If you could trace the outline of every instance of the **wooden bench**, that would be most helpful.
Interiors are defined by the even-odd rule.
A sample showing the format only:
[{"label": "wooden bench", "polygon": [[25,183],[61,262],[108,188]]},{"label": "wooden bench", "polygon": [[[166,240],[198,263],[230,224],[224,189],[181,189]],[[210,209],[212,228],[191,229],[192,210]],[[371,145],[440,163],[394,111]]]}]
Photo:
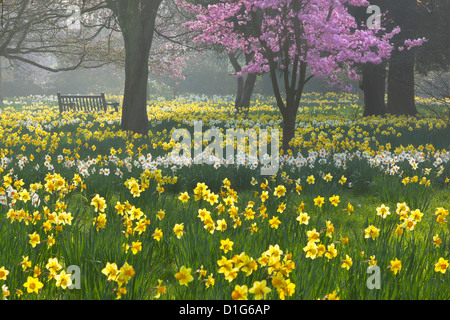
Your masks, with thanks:
[{"label": "wooden bench", "polygon": [[104,92],[99,95],[63,95],[58,91],[57,95],[60,114],[69,111],[75,111],[94,112],[99,111],[108,112],[108,106],[114,107],[115,112],[118,112],[119,103],[117,102],[107,103]]}]

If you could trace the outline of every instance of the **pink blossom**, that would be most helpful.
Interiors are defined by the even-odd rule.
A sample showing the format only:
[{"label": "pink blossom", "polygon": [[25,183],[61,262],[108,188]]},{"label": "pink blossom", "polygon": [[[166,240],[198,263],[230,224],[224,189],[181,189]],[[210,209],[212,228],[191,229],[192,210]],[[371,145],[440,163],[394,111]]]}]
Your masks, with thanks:
[{"label": "pink blossom", "polygon": [[420,38],[412,40],[408,39],[404,41],[404,45],[406,46],[407,50],[409,50],[413,48],[413,47],[417,47],[422,45],[423,43],[427,42],[427,39],[423,37],[424,38]]},{"label": "pink blossom", "polygon": [[[238,50],[254,53],[254,58],[235,76],[242,76],[246,73],[261,73],[270,71],[270,63],[280,63],[284,67],[293,67],[294,61],[306,63],[313,75],[330,78],[332,83],[338,83],[336,76],[344,64],[348,69],[348,74],[351,79],[358,79],[357,73],[352,69],[356,63],[378,63],[390,57],[393,47],[391,40],[401,30],[397,27],[391,32],[384,32],[384,28],[380,30],[358,28],[355,19],[348,12],[347,6],[368,6],[368,0],[305,0],[301,2],[290,0],[220,0],[215,4],[204,6],[185,5],[186,10],[195,15],[195,19],[184,26],[199,34],[193,41],[221,45],[231,52]],[[413,46],[418,42],[412,42]]]}]

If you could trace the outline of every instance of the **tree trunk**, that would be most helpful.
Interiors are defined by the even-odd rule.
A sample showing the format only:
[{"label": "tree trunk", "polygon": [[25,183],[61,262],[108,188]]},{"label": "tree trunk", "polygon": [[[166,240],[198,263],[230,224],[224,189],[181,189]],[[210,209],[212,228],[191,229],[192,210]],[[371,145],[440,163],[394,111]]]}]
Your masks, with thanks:
[{"label": "tree trunk", "polygon": [[401,115],[411,115],[415,116],[417,113],[415,102],[415,79],[414,75],[415,67],[415,54],[410,51],[398,52],[400,51],[394,51],[389,62],[388,81],[388,111],[390,114]]},{"label": "tree trunk", "polygon": [[[244,81],[244,77],[237,77],[237,88],[235,102],[235,107],[236,113],[248,112],[250,105],[251,98],[253,94],[254,89],[257,78],[257,74],[252,74],[248,73]],[[233,54],[229,54],[229,59],[236,73],[240,72],[242,69],[235,55]],[[247,64],[251,60],[253,56],[246,54],[246,60]]]},{"label": "tree trunk", "polygon": [[255,74],[248,74],[244,85],[241,97],[241,100],[239,101],[238,108],[239,112],[243,112],[248,113],[250,106],[251,98],[253,94],[254,89],[257,77],[257,75]]},{"label": "tree trunk", "polygon": [[385,115],[386,111],[385,97],[386,87],[386,63],[377,64],[367,63],[362,66],[362,79],[361,88],[364,93],[364,109],[363,116],[379,116]]},{"label": "tree trunk", "polygon": [[283,130],[282,149],[286,152],[292,149],[291,145],[289,144],[294,137],[295,135],[295,131],[296,117],[298,109],[298,107],[297,107],[291,103],[287,103],[286,106],[286,111],[282,117],[283,121]]},{"label": "tree trunk", "polygon": [[290,144],[295,135],[295,130],[296,118],[305,84],[312,78],[312,75],[306,77],[307,64],[305,62],[301,62],[297,56],[294,60],[292,70],[288,68],[283,69],[284,89],[286,101],[283,101],[280,88],[276,74],[277,69],[277,65],[274,61],[272,55],[269,55],[269,69],[272,86],[278,108],[282,116],[283,122],[283,132],[282,147],[284,154],[286,154],[293,150]]},{"label": "tree trunk", "polygon": [[[239,108],[241,100],[242,100],[242,96],[244,88],[244,78],[242,77],[237,77],[237,87],[235,101],[235,110],[238,114],[240,112]],[[236,73],[237,73],[243,70],[237,59],[234,53],[229,53],[228,56],[231,64]]]},{"label": "tree trunk", "polygon": [[147,99],[148,63],[149,55],[142,49],[143,43],[139,42],[137,38],[133,37],[138,41],[133,41],[131,45],[126,46],[125,81],[121,128],[126,131],[130,131],[146,135],[148,132]]},{"label": "tree trunk", "polygon": [[181,83],[177,82],[173,84],[173,99],[176,99],[178,95],[178,92],[180,84]]},{"label": "tree trunk", "polygon": [[266,96],[273,96],[273,90],[271,81],[269,72],[262,75],[262,87],[263,95]]},{"label": "tree trunk", "polygon": [[362,78],[359,82],[359,85],[357,89],[358,101],[360,104],[364,105],[364,92],[362,88]]},{"label": "tree trunk", "polygon": [[235,101],[235,110],[238,114],[240,112],[240,108],[243,94],[244,88],[244,81],[243,77],[238,77],[237,80],[237,87]]},{"label": "tree trunk", "polygon": [[149,54],[153,39],[156,16],[162,0],[107,0],[108,4],[115,14],[119,23],[123,37],[125,50],[125,80],[121,127],[123,130],[138,133],[145,135],[148,134],[147,97],[147,89],[149,72],[148,67]]}]

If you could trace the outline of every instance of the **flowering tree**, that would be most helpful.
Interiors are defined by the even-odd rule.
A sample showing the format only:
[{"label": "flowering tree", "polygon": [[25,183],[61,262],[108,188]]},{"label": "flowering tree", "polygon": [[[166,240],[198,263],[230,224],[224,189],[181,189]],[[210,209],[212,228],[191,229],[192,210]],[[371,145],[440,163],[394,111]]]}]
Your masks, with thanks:
[{"label": "flowering tree", "polygon": [[161,3],[155,23],[155,38],[150,52],[149,69],[151,75],[162,78],[164,82],[169,81],[166,84],[172,87],[174,96],[176,96],[180,81],[185,79],[185,70],[189,62],[196,63],[196,55],[202,51],[202,45],[192,43],[191,39],[193,36],[191,32],[183,27],[183,23],[189,19],[188,14],[179,5],[177,0],[166,0]]},{"label": "flowering tree", "polygon": [[[400,31],[397,27],[390,32],[380,29],[359,28],[353,16],[349,14],[348,8],[352,6],[368,6],[368,2],[363,0],[222,0],[217,3],[208,5],[190,5],[189,10],[196,13],[196,19],[185,25],[192,30],[201,32],[194,41],[221,44],[231,53],[237,49],[252,54],[252,59],[235,76],[242,76],[247,73],[270,73],[274,93],[283,121],[283,150],[290,150],[290,142],[295,134],[296,117],[304,87],[313,76],[326,77],[330,80],[330,84],[343,86],[338,79],[339,74],[346,71],[351,79],[359,79],[355,69],[355,64],[368,63],[378,64],[389,57],[394,46],[389,41]],[[285,92],[281,92],[276,74],[277,70],[282,70]],[[253,26],[253,32],[242,32],[242,26]]]}]

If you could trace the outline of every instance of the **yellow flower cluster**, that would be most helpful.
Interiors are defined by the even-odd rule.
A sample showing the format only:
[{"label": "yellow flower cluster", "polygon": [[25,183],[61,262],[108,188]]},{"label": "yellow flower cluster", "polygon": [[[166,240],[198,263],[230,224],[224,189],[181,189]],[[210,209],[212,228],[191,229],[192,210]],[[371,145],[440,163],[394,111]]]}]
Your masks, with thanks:
[{"label": "yellow flower cluster", "polygon": [[100,271],[106,276],[108,281],[113,281],[117,283],[118,287],[115,289],[116,293],[116,299],[120,299],[123,295],[127,294],[126,285],[135,274],[134,268],[126,262],[125,262],[123,266],[119,269],[116,263],[107,262],[106,266]]}]

